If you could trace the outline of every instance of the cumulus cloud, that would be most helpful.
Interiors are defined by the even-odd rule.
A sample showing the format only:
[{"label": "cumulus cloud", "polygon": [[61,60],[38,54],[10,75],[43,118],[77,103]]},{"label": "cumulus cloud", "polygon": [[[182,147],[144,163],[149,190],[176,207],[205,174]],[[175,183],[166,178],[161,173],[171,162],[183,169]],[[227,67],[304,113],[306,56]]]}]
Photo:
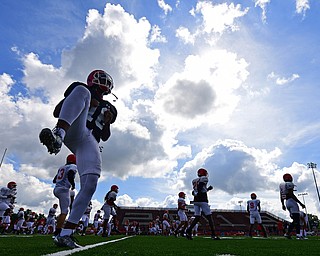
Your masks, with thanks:
[{"label": "cumulus cloud", "polygon": [[158,6],[164,11],[165,15],[169,14],[167,13],[170,12],[172,11],[172,7],[163,0],[157,0]]},{"label": "cumulus cloud", "polygon": [[267,5],[270,4],[270,0],[254,0],[255,4],[255,7],[259,6],[262,10],[262,13],[261,18],[264,24],[265,23],[267,22],[267,17],[266,12],[267,12],[266,8],[267,10]]},{"label": "cumulus cloud", "polygon": [[231,31],[235,31],[239,29],[236,23],[236,19],[240,18],[247,14],[248,8],[241,10],[241,5],[239,4],[235,5],[234,3],[227,4],[227,3],[218,4],[214,4],[210,2],[206,1],[202,1],[197,3],[196,8],[192,12],[194,15],[201,14],[202,20],[202,25],[200,26],[201,30],[196,33],[203,34],[221,34],[229,30]]},{"label": "cumulus cloud", "polygon": [[[227,121],[237,105],[239,98],[236,91],[246,79],[248,75],[248,71],[246,69],[248,65],[244,59],[239,59],[236,54],[221,50],[216,50],[212,49],[204,52],[198,55],[191,55],[186,58],[184,70],[180,73],[176,73],[171,76],[164,85],[160,87],[155,96],[156,100],[153,109],[158,114],[160,123],[170,124],[169,128],[174,130],[175,128],[184,130],[188,128],[192,128],[208,122],[213,123],[223,123]],[[191,118],[194,121],[190,122]]]},{"label": "cumulus cloud", "polygon": [[310,9],[310,7],[309,0],[296,0],[296,13],[301,14],[302,14],[304,17],[308,9]]},{"label": "cumulus cloud", "polygon": [[280,77],[280,75],[275,74],[277,73],[271,72],[268,76],[268,78],[275,81],[277,85],[284,85],[290,83],[294,81],[300,77],[298,74],[293,74],[289,77]]}]

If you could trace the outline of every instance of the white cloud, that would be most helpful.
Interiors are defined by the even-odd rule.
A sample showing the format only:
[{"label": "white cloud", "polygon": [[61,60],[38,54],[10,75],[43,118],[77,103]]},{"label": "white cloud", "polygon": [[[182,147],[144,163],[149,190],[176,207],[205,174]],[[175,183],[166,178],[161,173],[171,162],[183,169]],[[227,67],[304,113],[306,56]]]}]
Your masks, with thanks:
[{"label": "white cloud", "polygon": [[188,29],[188,28],[183,27],[179,27],[176,31],[176,37],[180,39],[186,44],[194,44],[195,40],[195,35],[192,35]]},{"label": "white cloud", "polygon": [[165,43],[167,42],[167,38],[166,40],[165,36],[161,35],[161,30],[158,25],[153,25],[152,27],[150,39],[150,42]]},{"label": "white cloud", "polygon": [[298,14],[302,14],[304,17],[308,9],[310,9],[310,7],[309,0],[296,0],[296,11]]},{"label": "white cloud", "polygon": [[157,0],[157,2],[160,8],[164,11],[165,15],[169,14],[167,13],[170,12],[172,11],[172,7],[163,0]]},{"label": "white cloud", "polygon": [[268,76],[269,79],[275,80],[276,84],[279,85],[284,85],[292,82],[301,77],[297,74],[293,74],[289,77],[281,77],[275,73],[273,72],[271,72]]},{"label": "white cloud", "polygon": [[157,91],[153,108],[154,112],[159,116],[159,123],[169,125],[171,130],[180,129],[184,130],[192,128],[208,122],[213,123],[223,123],[227,121],[234,110],[240,97],[236,94],[236,91],[246,79],[248,75],[248,71],[246,69],[248,65],[243,59],[238,59],[236,54],[221,50],[216,50],[212,49],[204,52],[200,55],[191,55],[186,58],[184,70],[180,73],[176,73]]},{"label": "white cloud", "polygon": [[264,24],[265,23],[267,22],[267,18],[266,13],[267,5],[271,3],[269,2],[272,0],[254,0],[255,4],[255,7],[259,6],[262,10],[262,13],[261,18]]},{"label": "white cloud", "polygon": [[210,34],[211,33],[218,33],[220,34],[229,29],[232,31],[238,30],[240,28],[235,24],[235,20],[247,14],[248,8],[241,10],[241,5],[239,4],[235,5],[234,3],[229,4],[225,3],[215,5],[210,2],[205,1],[198,2],[194,13],[201,13],[203,21],[202,26],[203,32]]}]

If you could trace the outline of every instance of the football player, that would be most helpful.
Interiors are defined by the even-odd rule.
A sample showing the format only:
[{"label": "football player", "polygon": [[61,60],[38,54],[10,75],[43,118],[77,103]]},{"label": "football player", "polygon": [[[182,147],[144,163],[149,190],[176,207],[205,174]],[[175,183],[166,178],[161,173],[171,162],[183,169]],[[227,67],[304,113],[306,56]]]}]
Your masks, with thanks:
[{"label": "football player", "polygon": [[178,197],[178,215],[180,222],[176,229],[174,231],[174,235],[177,237],[179,233],[182,236],[184,236],[185,230],[187,228],[188,224],[188,219],[186,213],[186,204],[185,200],[186,194],[183,192],[179,192]]},{"label": "football player", "polygon": [[82,223],[83,223],[83,227],[81,231],[81,235],[84,236],[87,228],[89,224],[90,215],[92,208],[92,202],[90,201],[88,206],[87,206],[86,210],[81,219]]},{"label": "football player", "polygon": [[250,215],[250,223],[249,236],[252,237],[252,232],[255,222],[257,222],[263,233],[264,237],[267,237],[266,229],[265,228],[262,224],[262,220],[260,214],[261,207],[260,206],[260,201],[257,197],[255,193],[251,193],[250,198],[251,196],[251,200],[248,200],[247,203],[247,210]]},{"label": "football player", "polygon": [[288,173],[287,173],[283,175],[283,182],[279,185],[280,193],[280,200],[282,205],[282,209],[284,210],[288,210],[293,221],[289,225],[287,233],[286,232],[284,236],[289,239],[291,239],[291,233],[294,227],[296,228],[296,233],[297,239],[303,239],[303,237],[300,237],[300,211],[298,203],[299,203],[304,210],[305,206],[305,205],[299,201],[299,200],[294,194],[294,189],[295,185],[293,183],[293,177]]},{"label": "football player", "polygon": [[308,217],[306,213],[302,211],[300,211],[300,226],[301,228],[300,233],[300,237],[303,237],[304,239],[308,239],[307,236],[308,221]]},{"label": "football player", "polygon": [[[118,192],[119,189],[117,185],[112,185],[109,192],[106,195],[104,199],[105,202],[101,209],[102,210],[104,211],[103,222],[102,227],[103,225],[103,231],[102,236],[105,237],[110,236],[111,228],[111,224],[109,220],[111,215],[114,216],[116,216],[116,211],[115,209],[119,207],[115,204],[115,203]],[[106,231],[108,228],[108,236],[106,232]]]},{"label": "football player", "polygon": [[93,222],[94,226],[95,232],[97,234],[99,227],[101,223],[102,218],[101,214],[101,210],[97,210],[97,211],[94,216],[94,224]]},{"label": "football player", "polygon": [[168,236],[170,231],[170,226],[171,228],[169,221],[169,215],[168,210],[165,210],[164,215],[163,213],[162,224],[162,233],[164,236]]},{"label": "football player", "polygon": [[7,208],[7,209],[4,214],[3,216],[2,223],[0,220],[0,226],[2,230],[1,229],[1,234],[6,234],[9,229],[11,222],[11,217],[12,213],[13,213],[11,208]]},{"label": "football player", "polygon": [[208,179],[208,173],[206,169],[202,168],[200,168],[197,172],[198,178],[194,179],[192,182],[193,187],[193,191],[192,193],[194,197],[194,211],[195,211],[194,215],[194,219],[190,225],[186,230],[186,238],[190,240],[192,240],[192,230],[194,226],[198,223],[201,217],[201,213],[203,213],[206,219],[208,220],[211,231],[211,238],[214,240],[220,240],[220,238],[215,234],[215,230],[212,216],[209,204],[208,203],[208,199],[207,192],[213,189],[213,187],[211,186],[207,187]]},{"label": "football player", "polygon": [[[111,103],[107,103],[103,100],[103,96],[111,93],[113,86],[113,79],[108,73],[102,70],[94,70],[88,75],[87,84],[76,82],[69,86],[65,93],[65,97],[56,107],[54,111],[54,116],[58,118],[56,126],[53,130],[46,128],[41,131],[39,135],[40,141],[47,147],[49,154],[57,154],[64,143],[77,158],[77,165],[80,178],[80,189],[73,203],[71,212],[66,223],[57,238],[57,245],[73,248],[80,247],[72,238],[72,234],[85,211],[95,191],[101,172],[101,156],[99,144],[99,140],[106,141],[111,136],[110,125],[115,121],[117,114],[116,108]],[[91,126],[87,125],[88,121]]]},{"label": "football player", "polygon": [[21,234],[19,233],[23,232],[25,227],[23,225],[25,221],[25,217],[24,208],[20,208],[18,213],[17,216],[17,221],[18,219],[16,226],[17,234]]},{"label": "football player", "polygon": [[55,187],[53,193],[59,200],[60,211],[60,215],[58,216],[57,221],[56,229],[54,232],[54,238],[61,232],[64,222],[69,211],[69,206],[71,205],[71,201],[70,192],[75,189],[75,176],[77,172],[76,157],[74,154],[69,154],[66,159],[66,164],[60,167],[57,172],[53,180]]},{"label": "football player", "polygon": [[56,224],[56,209],[58,208],[58,204],[53,204],[53,205],[49,210],[48,217],[47,215],[46,223],[44,229],[44,234],[48,234],[52,232],[54,233],[55,232]]},{"label": "football player", "polygon": [[17,193],[17,186],[16,182],[12,181],[8,183],[7,182],[7,186],[0,189],[0,221],[6,210],[10,208],[12,210],[14,209],[15,205],[14,206]]}]

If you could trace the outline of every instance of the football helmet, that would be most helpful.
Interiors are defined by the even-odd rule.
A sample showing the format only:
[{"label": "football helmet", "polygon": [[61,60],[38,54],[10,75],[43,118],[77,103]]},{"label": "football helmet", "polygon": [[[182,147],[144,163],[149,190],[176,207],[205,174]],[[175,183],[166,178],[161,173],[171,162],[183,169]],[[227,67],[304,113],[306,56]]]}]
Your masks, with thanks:
[{"label": "football helmet", "polygon": [[178,198],[185,198],[186,194],[183,192],[179,192],[178,196],[180,197]]},{"label": "football helmet", "polygon": [[110,93],[113,88],[113,80],[111,76],[106,72],[102,70],[94,70],[88,75],[87,80],[87,85],[92,93],[94,94],[93,96],[99,100],[103,99],[103,95],[106,95]]},{"label": "football helmet", "polygon": [[17,185],[16,182],[12,181],[7,184],[7,188],[12,189],[16,189]]},{"label": "football helmet", "polygon": [[198,177],[204,176],[208,176],[208,173],[206,169],[202,168],[201,168],[197,171]]},{"label": "football helmet", "polygon": [[112,185],[110,190],[116,192],[118,192],[118,188],[119,189],[117,185]]},{"label": "football helmet", "polygon": [[76,156],[73,154],[69,154],[66,159],[67,164],[76,164]]},{"label": "football helmet", "polygon": [[293,180],[293,176],[292,178],[291,174],[287,173],[283,175],[283,180],[286,182],[292,182]]},{"label": "football helmet", "polygon": [[251,199],[256,199],[257,197],[258,196],[254,193],[251,193],[250,197],[251,195]]}]

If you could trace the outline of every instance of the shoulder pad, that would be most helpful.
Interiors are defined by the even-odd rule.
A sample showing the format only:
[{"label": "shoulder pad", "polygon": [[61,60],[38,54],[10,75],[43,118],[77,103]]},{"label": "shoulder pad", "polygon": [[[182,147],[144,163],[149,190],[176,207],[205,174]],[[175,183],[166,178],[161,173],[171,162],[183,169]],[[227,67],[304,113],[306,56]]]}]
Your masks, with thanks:
[{"label": "shoulder pad", "polygon": [[208,177],[204,176],[200,176],[202,177],[199,177],[199,182],[208,183]]},{"label": "shoulder pad", "polygon": [[81,85],[87,87],[87,85],[81,82],[74,82],[70,85],[69,86],[64,93],[64,97],[67,97],[72,91],[75,87]]}]

